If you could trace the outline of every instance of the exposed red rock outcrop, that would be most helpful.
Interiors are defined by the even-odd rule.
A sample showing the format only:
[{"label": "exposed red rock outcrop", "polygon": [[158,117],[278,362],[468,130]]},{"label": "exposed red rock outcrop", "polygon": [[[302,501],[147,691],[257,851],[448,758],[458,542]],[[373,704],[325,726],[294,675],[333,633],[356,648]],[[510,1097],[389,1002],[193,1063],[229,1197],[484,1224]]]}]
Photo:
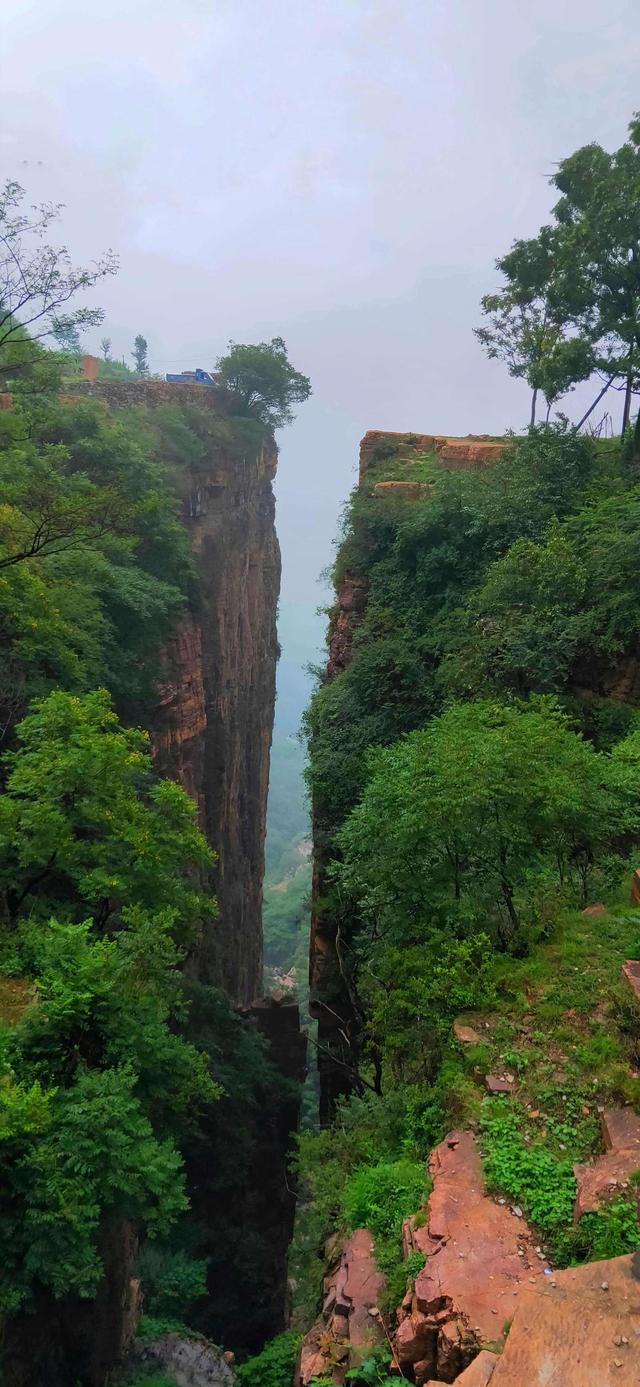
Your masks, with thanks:
[{"label": "exposed red rock outcrop", "polygon": [[585,1213],[599,1207],[602,1202],[622,1188],[627,1188],[632,1174],[640,1169],[640,1118],[631,1107],[605,1109],[601,1117],[601,1124],[605,1153],[591,1162],[574,1165],[577,1187],[574,1215],[576,1221]]},{"label": "exposed red rock outcrop", "polygon": [[435,444],[439,462],[446,465],[448,469],[461,469],[474,470],[491,464],[496,461],[506,446],[504,443],[461,439],[446,439],[441,445]]},{"label": "exposed red rock outcrop", "polygon": [[501,1094],[510,1095],[514,1093],[517,1086],[514,1078],[507,1075],[501,1075],[487,1074],[485,1077],[485,1086],[488,1092],[492,1095],[496,1095]]},{"label": "exposed red rock outcrop", "polygon": [[358,620],[366,607],[367,583],[356,575],[348,573],[344,577],[337,594],[336,611],[331,623],[329,638],[329,652],[327,672],[332,677],[346,668],[351,658],[354,634]]},{"label": "exposed red rock outcrop", "polygon": [[[456,1379],[456,1387],[486,1387],[492,1377],[499,1360],[498,1355],[488,1350],[482,1350],[474,1360]],[[447,1387],[441,1380],[430,1379],[424,1387]]]},{"label": "exposed red rock outcrop", "polygon": [[559,1272],[523,1292],[501,1357],[490,1380],[492,1387],[637,1387],[640,1377],[640,1256],[636,1254],[598,1262]]},{"label": "exposed red rock outcrop", "polygon": [[391,495],[397,496],[399,499],[418,500],[430,495],[433,491],[433,484],[407,480],[389,480],[376,483],[373,488],[373,495],[384,497]]},{"label": "exposed red rock outcrop", "polygon": [[630,898],[633,905],[640,905],[640,869],[636,869],[633,874]]},{"label": "exposed red rock outcrop", "polygon": [[405,1245],[426,1254],[427,1263],[416,1279],[411,1305],[402,1309],[396,1336],[396,1348],[400,1362],[411,1368],[417,1362],[429,1367],[429,1375],[450,1383],[475,1358],[482,1346],[501,1340],[504,1323],[512,1318],[522,1289],[543,1277],[544,1269],[535,1249],[534,1240],[524,1220],[486,1194],[476,1139],[471,1132],[452,1132],[433,1152],[428,1165],[434,1186],[427,1205],[427,1222],[419,1228],[410,1219],[405,1227]]},{"label": "exposed red rock outcrop", "polygon": [[72,393],[103,401],[110,409],[195,404],[211,411],[213,424],[207,465],[196,473],[174,467],[174,477],[182,505],[182,518],[199,566],[197,599],[167,647],[157,709],[150,711],[150,727],[159,770],[178,778],[198,805],[202,827],[218,856],[213,885],[220,905],[218,917],[201,941],[196,967],[201,980],[223,986],[232,1000],[247,1006],[262,990],[261,908],[269,760],[275,698],[276,614],[280,580],[280,555],[275,531],[272,483],[277,463],[277,446],[269,437],[246,455],[233,446],[233,421],[229,421],[229,443],[221,442],[215,424],[226,411],[226,400],[215,388],[191,382],[177,385],[159,381],[96,382],[75,382]]},{"label": "exposed red rock outcrop", "polygon": [[377,1311],[379,1299],[384,1288],[384,1278],[376,1267],[372,1235],[365,1229],[358,1229],[349,1238],[338,1261],[330,1270],[325,1280],[325,1295],[322,1317],[305,1337],[301,1349],[295,1380],[300,1387],[306,1387],[314,1376],[332,1376],[335,1382],[343,1382],[346,1369],[360,1361],[373,1346],[382,1342],[384,1337],[378,1313],[371,1315],[370,1310]]},{"label": "exposed red rock outcrop", "polygon": [[495,461],[507,445],[503,442],[476,436],[463,438],[444,435],[406,434],[374,430],[366,432],[360,446],[359,480],[361,485],[370,468],[383,462],[387,457],[395,461],[410,462],[414,457],[435,452],[440,463],[448,469],[466,469],[471,470],[489,465]]}]

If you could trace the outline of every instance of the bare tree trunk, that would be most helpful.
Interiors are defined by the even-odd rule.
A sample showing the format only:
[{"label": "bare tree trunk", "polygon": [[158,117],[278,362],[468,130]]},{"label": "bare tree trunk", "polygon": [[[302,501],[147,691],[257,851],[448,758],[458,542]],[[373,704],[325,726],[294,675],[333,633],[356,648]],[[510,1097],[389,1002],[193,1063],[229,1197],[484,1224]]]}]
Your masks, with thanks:
[{"label": "bare tree trunk", "polygon": [[635,344],[633,341],[629,349],[628,358],[629,364],[627,372],[626,380],[622,427],[622,438],[624,436],[629,424],[630,418],[633,375],[631,364]]},{"label": "bare tree trunk", "polygon": [[640,408],[636,418],[633,437],[633,451],[632,455],[634,464],[640,463]]},{"label": "bare tree trunk", "polygon": [[513,889],[510,882],[503,878],[501,885],[501,893],[503,901],[509,921],[509,931],[501,930],[502,941],[505,948],[509,948],[514,939],[517,937],[520,927],[520,923],[513,899]]},{"label": "bare tree trunk", "polygon": [[615,379],[615,373],[606,382],[588,409],[577,424],[575,425],[574,432],[579,432],[579,431],[610,387]]},{"label": "bare tree trunk", "polygon": [[530,421],[530,426],[531,428],[535,426],[536,418],[536,410],[538,391],[538,387],[534,387],[532,395],[532,399]]}]

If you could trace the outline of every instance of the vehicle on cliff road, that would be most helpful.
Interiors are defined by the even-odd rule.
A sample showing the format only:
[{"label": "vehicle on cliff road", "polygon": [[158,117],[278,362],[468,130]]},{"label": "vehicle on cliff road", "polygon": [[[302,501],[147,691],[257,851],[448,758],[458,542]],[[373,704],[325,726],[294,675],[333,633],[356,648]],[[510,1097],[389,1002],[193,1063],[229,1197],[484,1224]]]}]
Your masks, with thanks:
[{"label": "vehicle on cliff road", "polygon": [[165,378],[167,383],[201,383],[207,385],[214,385],[214,380],[212,374],[198,367],[195,371],[187,371],[175,374],[168,373]]}]

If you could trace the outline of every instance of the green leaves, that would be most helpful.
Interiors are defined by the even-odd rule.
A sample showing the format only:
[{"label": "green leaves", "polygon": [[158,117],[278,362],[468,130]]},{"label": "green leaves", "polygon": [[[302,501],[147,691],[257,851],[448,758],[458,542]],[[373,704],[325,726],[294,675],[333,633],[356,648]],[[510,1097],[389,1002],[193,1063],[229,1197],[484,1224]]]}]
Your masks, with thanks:
[{"label": "green leaves", "polygon": [[238,413],[256,417],[273,430],[293,422],[293,404],[305,401],[311,393],[310,380],[295,369],[288,360],[286,345],[282,338],[275,338],[270,341],[252,345],[229,342],[229,352],[217,360],[216,382],[228,392],[230,401]]},{"label": "green leaves", "polygon": [[489,1186],[523,1205],[526,1212],[545,1237],[554,1238],[571,1225],[575,1198],[575,1181],[571,1160],[561,1160],[541,1144],[525,1145],[517,1113],[503,1101],[495,1100],[484,1104],[481,1126],[485,1173]]},{"label": "green leaves", "polygon": [[392,747],[370,754],[370,777],[361,801],[337,836],[345,864],[335,869],[337,879],[357,898],[364,913],[407,942],[419,935],[422,920],[473,919],[480,908],[501,915],[500,937],[512,941],[519,925],[514,892],[536,873],[556,864],[561,884],[577,849],[587,844],[592,855],[626,824],[629,830],[640,815],[611,774],[609,763],[571,730],[555,706],[541,701],[528,707],[506,707],[486,701],[454,707]]},{"label": "green leaves", "polygon": [[560,162],[550,181],[563,194],[553,209],[554,224],[543,226],[535,239],[515,241],[509,253],[496,262],[505,280],[498,293],[486,295],[481,304],[489,323],[475,332],[490,357],[504,359],[512,375],[526,378],[533,391],[531,423],[535,423],[536,395],[540,390],[550,407],[565,392],[597,370],[605,377],[605,389],[618,377],[626,380],[623,432],[629,420],[631,391],[637,388],[640,369],[640,336],[638,332],[638,309],[640,301],[640,150],[638,142],[638,117],[629,124],[630,139],[611,154],[595,143],[584,146]]},{"label": "green leaves", "polygon": [[214,858],[197,826],[195,804],[174,781],[153,782],[146,733],[121,726],[104,689],[79,697],[57,691],[38,703],[17,729],[21,750],[6,757],[9,770],[6,792],[0,799],[0,881],[5,883],[14,914],[28,896],[36,908],[56,899],[62,881],[75,899],[74,908],[85,913],[88,904],[103,926],[126,905],[173,910],[182,927],[193,927],[214,906],[187,878],[188,869],[209,867]]}]

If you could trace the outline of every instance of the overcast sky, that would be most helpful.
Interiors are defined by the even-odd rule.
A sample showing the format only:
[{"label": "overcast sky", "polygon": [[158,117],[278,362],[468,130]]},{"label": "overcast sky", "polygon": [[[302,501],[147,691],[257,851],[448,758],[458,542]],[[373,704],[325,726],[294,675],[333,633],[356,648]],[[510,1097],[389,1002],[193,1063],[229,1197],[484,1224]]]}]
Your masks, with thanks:
[{"label": "overcast sky", "polygon": [[244,342],[284,335],[294,364],[311,376],[314,393],[293,428],[282,434],[277,518],[284,559],[283,595],[290,604],[319,601],[318,572],[329,560],[341,504],[352,484],[359,437],[368,428],[464,433],[519,428],[527,421],[526,391],[497,364],[485,361],[472,335],[480,296],[495,285],[493,262],[515,237],[535,233],[554,200],[546,180],[556,161],[590,139],[613,147],[624,140],[627,121],[640,102],[640,4],[635,0],[359,0],[1,0],[3,118],[1,136],[4,173],[21,181],[36,200],[47,196],[66,203],[64,234],[80,259],[111,246],[121,254],[121,275],[100,292],[116,352],[129,352],[136,331],[147,336],[154,370],[209,367],[231,337]]}]

